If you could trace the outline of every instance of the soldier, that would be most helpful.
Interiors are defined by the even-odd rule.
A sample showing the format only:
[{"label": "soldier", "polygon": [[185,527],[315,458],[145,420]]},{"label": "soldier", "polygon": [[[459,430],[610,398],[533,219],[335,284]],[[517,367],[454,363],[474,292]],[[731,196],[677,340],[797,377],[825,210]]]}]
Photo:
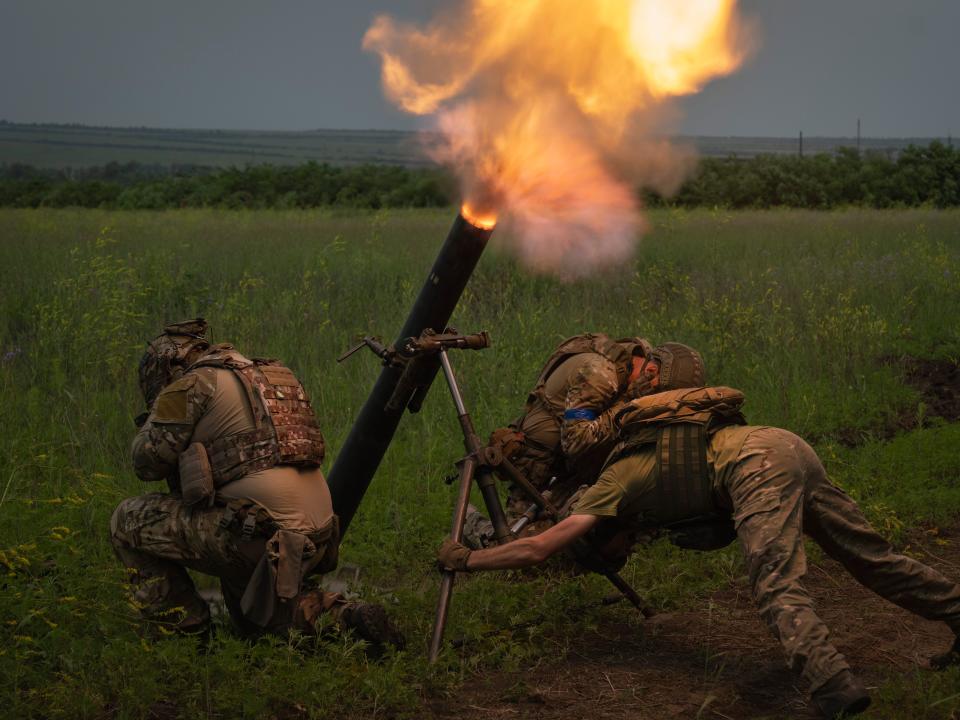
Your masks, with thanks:
[{"label": "soldier", "polygon": [[623,534],[652,526],[674,528],[696,520],[731,518],[744,555],[751,587],[760,615],[782,646],[789,665],[809,683],[814,704],[827,719],[860,713],[868,707],[871,698],[828,638],[829,634],[800,581],[806,569],[804,531],[861,583],[888,600],[927,619],[944,621],[958,638],[948,652],[930,659],[936,669],[960,663],[960,586],[917,560],[898,553],[871,527],[854,501],[829,481],[821,461],[805,441],[784,429],[746,425],[738,410],[744,396],[729,388],[703,388],[703,362],[695,351],[675,343],[652,383],[659,392],[634,400],[617,418],[622,438],[596,483],[574,499],[570,515],[542,534],[478,552],[448,540],[438,554],[446,569],[468,571],[518,568],[536,564],[603,527],[613,526],[622,532],[606,548],[622,547]]},{"label": "soldier", "polygon": [[153,493],[123,500],[111,518],[112,544],[130,573],[135,599],[145,618],[173,632],[207,634],[211,613],[188,575],[187,568],[219,577],[226,607],[239,630],[245,633],[311,632],[324,612],[333,624],[352,629],[378,649],[387,642],[401,647],[403,641],[379,605],[345,602],[340,595],[300,587],[308,575],[332,571],[338,562],[338,522],[320,466],[324,453],[323,439],[308,397],[293,372],[275,361],[249,360],[228,344],[212,345],[206,340],[207,322],[201,319],[168,325],[162,334],[150,342],[139,366],[139,380],[148,411],[138,418],[139,431],[132,444],[133,470],[142,481],[167,480],[171,493]]},{"label": "soldier", "polygon": [[[508,426],[494,431],[490,441],[540,492],[548,488],[552,502],[559,507],[582,484],[595,479],[616,438],[613,418],[626,398],[635,397],[646,391],[648,381],[642,371],[651,349],[650,344],[643,338],[627,338],[614,341],[604,334],[593,333],[570,337],[558,346],[541,371],[534,389],[529,393],[523,415]],[[493,537],[492,524],[472,506],[465,525],[465,542],[473,548],[485,547]],[[506,510],[511,520],[522,514],[531,502],[519,487],[511,486]]]}]

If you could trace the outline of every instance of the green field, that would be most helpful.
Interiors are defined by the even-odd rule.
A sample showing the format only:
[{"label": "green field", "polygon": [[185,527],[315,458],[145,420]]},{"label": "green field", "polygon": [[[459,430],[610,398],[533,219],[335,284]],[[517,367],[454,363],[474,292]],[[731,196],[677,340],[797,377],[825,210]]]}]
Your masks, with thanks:
[{"label": "green field", "polygon": [[[453,219],[454,210],[358,213],[203,211],[141,212],[1,210],[0,215],[0,556],[0,716],[48,718],[416,716],[424,695],[444,695],[477,672],[524,667],[564,646],[563,637],[623,607],[547,622],[516,636],[477,640],[461,651],[447,650],[439,669],[427,668],[425,650],[436,594],[433,551],[446,531],[454,491],[442,482],[463,449],[447,391],[437,385],[419,415],[407,416],[345,539],[340,558],[363,568],[361,592],[390,606],[410,640],[408,650],[374,665],[350,639],[242,642],[221,627],[208,654],[187,639],[140,640],[135,611],[125,600],[123,573],[106,540],[109,515],[121,498],[145,491],[132,474],[126,453],[141,406],[134,370],[145,343],[166,320],[204,315],[216,341],[232,341],[246,352],[283,358],[297,371],[312,396],[328,441],[328,468],[380,369],[369,353],[340,366],[333,360],[362,333],[393,339]],[[812,439],[834,478],[858,499],[878,526],[900,542],[918,525],[954,525],[960,513],[960,424],[935,417],[921,393],[905,382],[905,357],[957,362],[960,357],[960,211],[840,211],[836,213],[658,211],[634,261],[613,274],[568,284],[527,274],[495,245],[482,260],[453,319],[460,330],[490,330],[493,348],[454,358],[481,435],[515,416],[541,364],[558,340],[586,329],[686,342],[703,350],[713,382],[743,389],[751,422],[784,426]],[[477,638],[489,630],[546,614],[552,618],[608,592],[599,578],[526,577],[515,584],[503,573],[469,578],[458,587],[447,637]],[[625,574],[658,608],[680,608],[736,575],[736,552],[679,555],[660,542],[632,559]],[[935,703],[923,717],[950,718],[960,711],[958,674],[895,677],[879,693],[877,717],[919,717],[898,712],[905,698],[921,691]]]}]

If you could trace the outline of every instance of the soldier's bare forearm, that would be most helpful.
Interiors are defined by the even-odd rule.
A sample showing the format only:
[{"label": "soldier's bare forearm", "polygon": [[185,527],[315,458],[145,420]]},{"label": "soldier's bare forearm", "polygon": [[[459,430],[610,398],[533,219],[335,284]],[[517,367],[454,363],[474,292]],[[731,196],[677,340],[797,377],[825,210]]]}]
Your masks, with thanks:
[{"label": "soldier's bare forearm", "polygon": [[512,569],[527,567],[541,563],[588,532],[598,521],[598,517],[586,515],[572,515],[539,535],[514,541],[500,546],[472,552],[467,560],[467,567],[470,571]]}]

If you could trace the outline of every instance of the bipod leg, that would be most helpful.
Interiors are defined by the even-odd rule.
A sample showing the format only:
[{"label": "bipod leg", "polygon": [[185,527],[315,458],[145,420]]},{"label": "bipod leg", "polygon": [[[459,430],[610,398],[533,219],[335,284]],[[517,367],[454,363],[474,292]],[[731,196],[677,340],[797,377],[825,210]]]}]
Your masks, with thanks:
[{"label": "bipod leg", "polygon": [[489,518],[493,526],[495,539],[498,545],[510,542],[513,538],[500,497],[498,493],[496,477],[490,468],[481,465],[476,471],[476,480],[485,504]]},{"label": "bipod leg", "polygon": [[645,618],[649,618],[656,614],[655,610],[649,606],[627,581],[617,572],[611,570],[603,572],[604,575],[617,589]]},{"label": "bipod leg", "polygon": [[536,504],[541,510],[546,512],[550,519],[557,520],[558,510],[551,501],[546,499],[542,493],[527,479],[526,475],[507,458],[501,456],[496,469],[501,478],[518,486],[527,494],[528,498]]},{"label": "bipod leg", "polygon": [[[462,539],[471,486],[477,461],[472,457],[468,456],[462,462],[460,469],[457,500],[454,510],[450,538],[459,543]],[[431,664],[435,662],[439,653],[445,628],[456,572],[443,570],[434,626],[429,649],[429,660]]]},{"label": "bipod leg", "polygon": [[498,495],[496,479],[490,469],[484,465],[479,458],[483,444],[477,435],[470,415],[467,410],[446,350],[438,353],[441,365],[456,409],[464,440],[464,445],[469,457],[475,458],[476,479],[494,529],[496,539],[499,544],[509,542],[512,538],[503,508]]}]

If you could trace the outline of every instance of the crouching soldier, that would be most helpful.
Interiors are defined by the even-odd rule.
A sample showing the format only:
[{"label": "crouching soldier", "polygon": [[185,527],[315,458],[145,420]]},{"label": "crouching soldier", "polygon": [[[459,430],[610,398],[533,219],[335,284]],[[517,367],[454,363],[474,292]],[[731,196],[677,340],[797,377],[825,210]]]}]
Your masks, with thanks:
[{"label": "crouching soldier", "polygon": [[111,518],[111,539],[116,552],[130,572],[134,598],[146,619],[177,633],[203,633],[210,627],[210,611],[188,575],[187,568],[218,577],[226,606],[239,631],[246,633],[285,633],[292,628],[309,634],[325,612],[332,623],[351,629],[376,646],[403,642],[379,605],[345,602],[340,595],[302,588],[305,578],[336,568],[339,542],[338,521],[320,465],[324,455],[324,441],[305,390],[291,371],[276,361],[249,360],[228,344],[212,345],[206,340],[207,324],[200,319],[167,326],[162,334],[151,341],[139,365],[139,383],[149,412],[138,418],[139,430],[131,446],[135,474],[144,481],[167,481],[170,491],[125,499]]},{"label": "crouching soldier", "polygon": [[[651,526],[671,529],[728,519],[743,552],[753,595],[762,619],[782,645],[788,664],[809,683],[814,704],[826,718],[858,714],[869,706],[870,697],[830,640],[828,629],[815,612],[801,581],[806,569],[804,531],[861,583],[884,598],[927,619],[944,621],[956,636],[960,631],[960,586],[915,559],[898,553],[872,528],[855,502],[828,480],[824,467],[810,446],[795,434],[777,428],[745,425],[738,409],[744,397],[732,388],[691,387],[703,381],[662,367],[654,382],[659,392],[635,400],[617,416],[621,440],[596,483],[574,500],[570,515],[542,534],[476,552],[449,540],[440,548],[439,559],[445,568],[466,571],[518,568],[539,563],[579,539],[612,527],[625,535]],[[934,668],[960,664],[960,639],[955,639],[951,650],[930,660]],[[612,548],[623,547],[612,532],[600,532]]]},{"label": "crouching soldier", "polygon": [[[648,381],[642,371],[650,353],[651,345],[642,338],[613,339],[599,332],[570,337],[559,345],[543,367],[534,388],[529,393],[523,414],[507,427],[493,431],[489,445],[509,461],[541,492],[549,490],[551,502],[560,507],[582,483],[593,482],[617,439],[613,419],[627,397],[636,397],[646,391]],[[472,507],[466,519],[464,542],[479,549],[491,543],[494,533],[490,521]],[[506,509],[511,522],[524,513],[532,502],[518,486],[511,486]],[[542,530],[549,524],[540,523],[529,526],[530,531]]]}]

